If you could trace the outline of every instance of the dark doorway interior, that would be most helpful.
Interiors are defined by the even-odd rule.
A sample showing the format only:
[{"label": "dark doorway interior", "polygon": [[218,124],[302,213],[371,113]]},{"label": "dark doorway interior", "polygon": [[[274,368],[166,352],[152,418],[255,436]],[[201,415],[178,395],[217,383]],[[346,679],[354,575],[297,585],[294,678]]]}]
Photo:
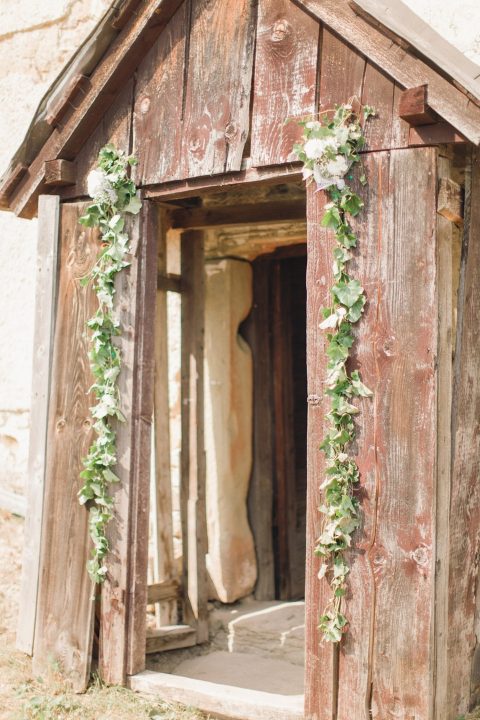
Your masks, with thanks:
[{"label": "dark doorway interior", "polygon": [[306,245],[296,245],[259,258],[253,262],[254,282],[254,298],[253,309],[245,328],[245,334],[252,348],[254,367],[254,463],[251,494],[249,506],[257,550],[259,576],[256,597],[286,600],[302,599],[304,595],[305,569],[307,387],[306,368]]}]

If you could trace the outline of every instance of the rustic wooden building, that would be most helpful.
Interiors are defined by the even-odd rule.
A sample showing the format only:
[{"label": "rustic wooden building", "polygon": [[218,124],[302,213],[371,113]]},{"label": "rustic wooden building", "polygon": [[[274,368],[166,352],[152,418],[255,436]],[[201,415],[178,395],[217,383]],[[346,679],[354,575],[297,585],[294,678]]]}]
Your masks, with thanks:
[{"label": "rustic wooden building", "polygon": [[[156,687],[154,673],[144,674],[146,650],[192,645],[208,638],[203,397],[204,249],[208,228],[283,221],[303,223],[297,250],[271,255],[253,271],[257,316],[247,331],[254,355],[254,464],[251,490],[252,522],[264,596],[272,585],[270,537],[261,532],[272,524],[272,468],[275,464],[277,526],[285,530],[276,541],[285,566],[276,579],[279,596],[293,597],[306,569],[306,628],[305,717],[317,720],[404,719],[452,720],[480,700],[478,561],[480,546],[478,277],[480,270],[480,95],[475,78],[450,49],[435,48],[428,36],[415,35],[393,11],[380,24],[371,0],[127,0],[115,3],[84,48],[80,50],[42,104],[1,186],[1,204],[23,217],[39,216],[39,268],[29,489],[30,501],[19,645],[31,653],[41,674],[55,658],[78,691],[87,687],[94,634],[98,636],[98,669],[107,682]],[[354,98],[378,110],[367,129],[365,210],[355,222],[360,241],[355,263],[369,302],[359,326],[355,360],[375,398],[363,405],[356,446],[361,473],[362,527],[357,533],[346,605],[352,628],[338,648],[320,642],[316,623],[329,589],[317,579],[318,563],[311,550],[319,530],[319,489],[324,461],[318,447],[323,431],[324,336],[317,326],[329,288],[331,236],[319,223],[325,194],[299,190],[300,168],[291,151],[301,132],[296,120]],[[94,294],[78,282],[95,260],[97,236],[77,223],[86,206],[86,177],[106,141],[138,156],[134,176],[145,202],[132,225],[133,262],[120,281],[117,296],[124,323],[122,405],[128,421],[119,427],[121,485],[116,489],[108,575],[96,607],[85,565],[89,550],[86,510],[77,504],[78,474],[92,435],[87,392],[90,383],[84,326],[95,305]],[[183,568],[180,579],[172,569],[168,450],[161,432],[168,434],[164,334],[167,292],[182,293],[182,486]],[[152,589],[147,587],[151,422],[154,406],[159,483],[154,499],[164,533],[164,576]],[[303,439],[291,436],[291,416],[302,422],[295,382],[301,387],[301,356],[288,354],[303,316],[307,338],[308,424]],[[146,602],[181,603],[184,625],[164,628],[146,638]],[[181,273],[171,274],[166,262],[170,230],[180,233]],[[288,534],[302,514],[307,526],[306,554],[298,564],[298,548]],[[306,300],[296,274],[283,282],[281,269],[301,262],[306,246]],[[302,442],[306,445],[307,507],[291,477],[302,476]],[[274,326],[275,357],[261,341],[269,325]],[[263,717],[299,717],[298,711],[285,707]],[[299,301],[296,310],[281,305],[288,293]]]}]

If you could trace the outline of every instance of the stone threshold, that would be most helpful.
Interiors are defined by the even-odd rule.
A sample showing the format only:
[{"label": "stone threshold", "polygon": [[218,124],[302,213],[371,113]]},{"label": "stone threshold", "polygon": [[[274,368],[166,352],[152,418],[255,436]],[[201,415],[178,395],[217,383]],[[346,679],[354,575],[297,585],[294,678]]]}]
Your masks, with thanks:
[{"label": "stone threshold", "polygon": [[304,695],[291,696],[241,688],[233,686],[146,670],[128,678],[128,688],[145,695],[154,695],[166,701],[173,702],[192,707],[218,718],[227,718],[231,720],[304,720]]}]

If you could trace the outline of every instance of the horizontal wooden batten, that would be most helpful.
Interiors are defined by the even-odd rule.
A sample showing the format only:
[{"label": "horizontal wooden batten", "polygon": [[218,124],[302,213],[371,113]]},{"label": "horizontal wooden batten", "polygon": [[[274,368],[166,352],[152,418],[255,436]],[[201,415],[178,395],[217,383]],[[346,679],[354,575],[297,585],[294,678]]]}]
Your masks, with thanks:
[{"label": "horizontal wooden batten", "polygon": [[159,273],[157,277],[157,290],[163,290],[169,292],[181,293],[182,289],[182,281],[180,275],[172,274],[163,274]]},{"label": "horizontal wooden batten", "polygon": [[45,184],[49,186],[67,186],[74,185],[76,181],[76,166],[74,162],[62,159],[56,159],[54,160],[49,160],[45,162]]},{"label": "horizontal wooden batten", "polygon": [[175,211],[171,214],[171,228],[176,229],[202,228],[214,226],[236,225],[247,223],[256,223],[306,219],[306,201],[284,201],[282,202],[269,202],[210,208],[183,209]]},{"label": "horizontal wooden batten", "polygon": [[168,650],[190,647],[194,646],[197,641],[197,634],[196,629],[188,625],[173,625],[159,628],[159,629],[147,629],[146,653],[151,654]]},{"label": "horizontal wooden batten", "polygon": [[147,603],[151,604],[168,600],[176,599],[179,594],[179,583],[172,580],[168,580],[157,583],[148,586],[147,591]]},{"label": "horizontal wooden batten", "polygon": [[457,132],[453,126],[445,122],[439,122],[434,124],[411,127],[409,133],[409,146],[419,146],[447,144],[454,143],[464,143],[468,141],[458,132]]},{"label": "horizontal wooden batten", "polygon": [[399,116],[406,121],[412,126],[418,126],[431,124],[435,122],[438,118],[435,112],[428,106],[428,85],[425,84],[403,91],[400,97],[399,108]]}]

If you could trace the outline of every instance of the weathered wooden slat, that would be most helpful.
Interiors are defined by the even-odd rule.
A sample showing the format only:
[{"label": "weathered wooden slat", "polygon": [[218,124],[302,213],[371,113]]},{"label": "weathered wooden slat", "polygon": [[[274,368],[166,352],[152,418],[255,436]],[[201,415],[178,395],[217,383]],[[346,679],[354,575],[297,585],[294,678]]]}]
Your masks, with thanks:
[{"label": "weathered wooden slat", "polygon": [[[177,574],[174,556],[172,502],[172,484],[170,462],[170,414],[169,407],[168,354],[167,295],[166,289],[159,288],[157,278],[157,289],[155,327],[155,362],[154,407],[155,461],[155,496],[151,499],[155,530],[154,545],[155,552],[154,563],[154,577],[156,582],[175,580]],[[163,214],[160,222],[157,253],[157,271],[161,276],[167,271],[167,243],[165,218]],[[161,626],[173,624],[177,621],[177,602],[171,602],[171,596],[168,602],[161,602],[158,613]]]},{"label": "weathered wooden slat", "polygon": [[217,174],[240,170],[243,152],[249,130],[249,115],[255,35],[255,0],[195,0],[191,5],[191,26],[187,64],[183,119],[182,164],[180,177],[192,177]]},{"label": "weathered wooden slat", "polygon": [[122,326],[122,333],[118,341],[122,356],[122,368],[119,378],[121,406],[127,422],[117,424],[118,462],[115,469],[122,482],[112,487],[113,507],[113,519],[107,529],[110,549],[107,559],[108,572],[102,588],[101,605],[99,671],[107,683],[125,684],[126,675],[141,671],[145,665],[149,499],[150,483],[150,454],[153,406],[154,327],[156,288],[156,208],[145,202],[140,214],[129,221],[132,253],[130,267],[117,277],[116,301]]},{"label": "weathered wooden slat", "polygon": [[323,319],[322,310],[329,302],[329,288],[333,282],[331,257],[334,244],[333,237],[320,226],[326,194],[316,192],[313,184],[307,187],[307,364],[308,400],[307,467],[307,536],[305,601],[306,609],[305,634],[306,644],[305,679],[305,716],[317,720],[332,720],[337,692],[335,648],[330,644],[320,645],[322,639],[318,629],[319,617],[331,596],[326,582],[320,582],[318,578],[320,563],[313,551],[321,530],[321,516],[318,509],[321,503],[321,494],[319,488],[325,465],[324,456],[318,448],[326,430],[325,414],[328,406],[323,396],[326,364],[325,357],[326,335],[318,328]]},{"label": "weathered wooden slat", "polygon": [[28,167],[25,163],[17,163],[10,173],[6,180],[0,189],[0,207],[3,209],[8,209],[9,197],[26,173],[27,173]]},{"label": "weathered wooden slat", "polygon": [[[370,61],[379,67],[404,88],[412,88],[427,82],[429,89],[429,103],[432,109],[474,143],[480,142],[480,107],[469,99],[468,95],[457,88],[420,58],[406,51],[390,39],[388,35],[373,27],[356,14],[347,0],[324,0],[320,3],[316,0],[291,0],[297,5],[303,8],[354,47]],[[339,102],[345,102],[344,97]]]},{"label": "weathered wooden slat", "polygon": [[363,81],[366,66],[364,57],[357,52],[329,30],[324,28],[322,33],[321,54],[321,62],[319,86],[320,111],[334,110],[335,106],[356,98],[357,102],[362,98]]},{"label": "weathered wooden slat", "polygon": [[194,646],[197,642],[197,634],[195,628],[187,625],[171,625],[166,627],[157,629],[150,629],[147,631],[146,650],[147,654],[149,654]]},{"label": "weathered wooden slat", "polygon": [[178,209],[171,213],[171,227],[184,229],[234,225],[247,223],[278,222],[286,220],[304,220],[306,211],[305,201],[283,201],[281,202],[267,202],[209,208]]},{"label": "weathered wooden slat", "polygon": [[164,274],[159,273],[157,277],[157,289],[162,291],[169,292],[182,293],[182,286],[181,277],[182,276],[168,273]]},{"label": "weathered wooden slat", "polygon": [[79,505],[77,493],[81,485],[79,474],[82,468],[82,458],[86,455],[93,437],[89,407],[93,404],[93,396],[86,393],[93,381],[90,372],[85,324],[96,308],[96,297],[91,287],[81,288],[80,282],[96,261],[98,250],[98,234],[96,230],[87,230],[78,224],[78,219],[85,211],[86,203],[62,205],[60,218],[59,267],[58,296],[52,364],[47,443],[48,448],[45,481],[38,596],[33,665],[35,674],[45,676],[52,668],[52,663],[57,663],[63,675],[76,691],[84,691],[89,677],[94,613],[93,586],[86,570],[86,563],[89,556],[88,511]]},{"label": "weathered wooden slat", "polygon": [[447,123],[443,122],[439,122],[434,124],[415,127],[410,127],[408,143],[411,146],[436,145],[454,143],[465,143],[466,141],[462,135],[456,131],[454,127]]},{"label": "weathered wooden slat", "polygon": [[457,334],[455,350],[452,429],[453,435],[453,463],[450,511],[449,602],[447,651],[449,664],[448,679],[448,697],[445,717],[454,717],[465,712],[480,700],[480,685],[478,632],[480,613],[478,595],[478,560],[480,544],[480,517],[478,511],[480,503],[480,462],[479,441],[480,395],[478,361],[479,355],[478,329],[480,318],[480,298],[478,292],[480,265],[480,207],[477,199],[480,189],[480,166],[478,150],[474,150],[466,178],[464,245],[459,294]]},{"label": "weathered wooden slat", "polygon": [[73,103],[77,98],[77,94],[81,93],[85,95],[90,85],[90,80],[87,76],[80,74],[75,74],[73,78],[63,94],[52,107],[47,107],[47,111],[46,122],[50,125],[57,126],[70,107],[73,107]]},{"label": "weathered wooden slat", "polygon": [[117,92],[125,85],[125,79],[130,77],[144,55],[149,49],[180,5],[183,0],[147,0],[141,7],[141,11],[131,19],[102,58],[90,79],[91,83],[90,91],[80,100],[78,106],[67,113],[62,128],[56,128],[45,143],[42,149],[30,166],[28,174],[15,190],[11,199],[11,208],[21,217],[31,217],[35,214],[36,198],[41,191],[44,178],[44,160],[59,158],[73,159],[78,153],[87,137],[91,134],[115,99]]},{"label": "weathered wooden slat", "polygon": [[253,430],[253,460],[248,499],[249,520],[254,538],[258,573],[255,596],[259,600],[272,600],[275,596],[274,561],[272,516],[273,500],[273,434],[272,421],[271,354],[269,324],[270,318],[270,262],[262,258],[253,263],[253,303],[251,313],[245,324],[244,331],[245,337],[252,350],[253,364],[254,405]]},{"label": "weathered wooden slat", "polygon": [[288,0],[259,0],[255,71],[255,91],[253,103],[251,157],[254,166],[279,164],[295,158],[292,153],[294,143],[301,139],[302,131],[297,120],[315,114],[318,47],[320,30],[319,23],[297,8]]},{"label": "weathered wooden slat", "polygon": [[376,67],[367,61],[365,68],[361,100],[362,105],[368,105],[375,108],[376,115],[368,120],[365,129],[366,146],[368,150],[384,149],[394,146],[393,137],[393,123],[399,120],[394,114],[395,83]]},{"label": "weathered wooden slat", "polygon": [[462,188],[458,183],[447,177],[440,177],[439,180],[437,206],[437,212],[448,220],[457,224],[463,223],[463,207]]},{"label": "weathered wooden slat", "polygon": [[181,5],[139,67],[135,93],[134,145],[139,164],[133,169],[133,176],[138,184],[149,184],[170,181],[179,177],[181,159],[182,125],[182,110],[185,76],[185,56],[187,45],[189,26],[189,0],[185,0]]},{"label": "weathered wooden slat", "polygon": [[26,515],[19,611],[19,620],[16,643],[18,649],[31,655],[33,650],[38,588],[44,489],[47,449],[47,430],[49,410],[51,359],[54,327],[57,274],[57,250],[59,239],[59,196],[40,196],[39,204],[34,342],[34,358],[32,372],[32,397],[31,401],[27,496],[26,501],[28,510]]},{"label": "weathered wooden slat", "polygon": [[206,518],[206,467],[204,433],[204,316],[205,294],[204,241],[202,232],[191,230],[181,234],[181,269],[182,281],[181,328],[181,482],[180,493],[182,532],[183,574],[182,585],[186,594],[184,616],[187,622],[197,625],[197,643],[208,641],[208,613],[207,608],[208,596],[206,558],[208,544]]},{"label": "weathered wooden slat", "polygon": [[148,586],[147,591],[147,603],[151,604],[168,600],[177,599],[179,595],[179,583],[175,580],[165,580]]}]

